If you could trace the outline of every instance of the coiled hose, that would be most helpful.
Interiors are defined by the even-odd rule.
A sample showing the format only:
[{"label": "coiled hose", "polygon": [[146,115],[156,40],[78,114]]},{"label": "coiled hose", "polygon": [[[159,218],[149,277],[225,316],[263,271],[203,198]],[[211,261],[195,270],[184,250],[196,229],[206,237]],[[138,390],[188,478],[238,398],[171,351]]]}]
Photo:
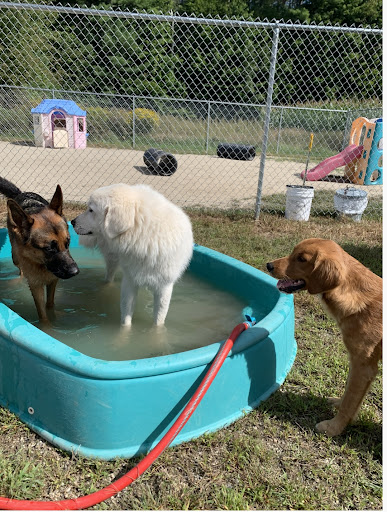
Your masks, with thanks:
[{"label": "coiled hose", "polygon": [[149,468],[150,466],[173,441],[187,422],[207,391],[239,335],[245,330],[255,324],[255,320],[246,314],[246,321],[237,325],[230,334],[230,336],[222,346],[198,388],[175,422],[166,434],[152,450],[133,468],[127,473],[111,484],[100,490],[85,496],[74,499],[70,499],[57,501],[39,501],[12,499],[0,497],[0,510],[82,510],[100,503],[115,495],[131,484]]}]

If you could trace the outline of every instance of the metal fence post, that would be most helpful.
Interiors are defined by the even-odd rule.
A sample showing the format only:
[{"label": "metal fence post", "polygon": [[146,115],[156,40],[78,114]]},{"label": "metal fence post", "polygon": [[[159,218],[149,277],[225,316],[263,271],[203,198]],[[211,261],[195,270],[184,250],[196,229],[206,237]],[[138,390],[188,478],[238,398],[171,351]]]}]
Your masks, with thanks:
[{"label": "metal fence post", "polygon": [[351,120],[351,115],[352,113],[350,109],[348,109],[346,115],[346,119],[344,133],[342,148],[343,151],[348,144],[348,135],[350,130]]},{"label": "metal fence post", "polygon": [[278,132],[277,146],[276,151],[277,155],[279,152],[280,141],[281,135],[282,123],[283,115],[283,111],[284,109],[282,105],[280,113],[280,118]]},{"label": "metal fence post", "polygon": [[275,70],[277,58],[279,34],[279,28],[278,25],[274,27],[270,62],[269,79],[268,84],[266,106],[265,112],[264,129],[260,162],[260,166],[255,211],[255,220],[259,217],[261,206],[262,191],[266,157],[269,133],[270,117],[271,111],[273,90],[274,86]]},{"label": "metal fence post", "polygon": [[135,116],[135,96],[133,96],[132,105],[132,127],[133,125],[132,132],[132,147],[135,148]]},{"label": "metal fence post", "polygon": [[209,142],[210,123],[210,118],[211,112],[210,114],[211,103],[212,102],[208,101],[207,116],[207,121],[206,140],[206,154],[208,154]]}]

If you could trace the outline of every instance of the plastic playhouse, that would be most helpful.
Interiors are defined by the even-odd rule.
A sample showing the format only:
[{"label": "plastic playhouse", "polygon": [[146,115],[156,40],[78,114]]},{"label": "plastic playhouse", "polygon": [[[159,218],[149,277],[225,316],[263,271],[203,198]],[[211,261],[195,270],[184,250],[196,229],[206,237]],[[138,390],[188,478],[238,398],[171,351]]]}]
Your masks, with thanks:
[{"label": "plastic playhouse", "polygon": [[383,123],[382,119],[370,120],[361,116],[352,123],[350,138],[350,144],[354,144],[363,146],[362,156],[347,164],[345,168],[345,176],[354,183],[360,185],[381,185],[383,182],[382,158],[383,150]]},{"label": "plastic playhouse", "polygon": [[[334,170],[345,165],[345,177],[353,183],[360,185],[382,185],[383,181],[383,166],[382,162],[383,146],[383,119],[368,120],[362,116],[353,121],[349,139],[350,144],[342,151],[338,154],[326,159],[307,172],[306,181],[316,181],[322,179]],[[302,172],[300,177],[304,178],[304,172]]]},{"label": "plastic playhouse", "polygon": [[86,132],[86,111],[82,110],[74,101],[58,99],[44,99],[38,106],[32,109],[34,131],[35,145],[39,147],[50,148],[70,148],[81,149],[86,148],[87,133]]}]

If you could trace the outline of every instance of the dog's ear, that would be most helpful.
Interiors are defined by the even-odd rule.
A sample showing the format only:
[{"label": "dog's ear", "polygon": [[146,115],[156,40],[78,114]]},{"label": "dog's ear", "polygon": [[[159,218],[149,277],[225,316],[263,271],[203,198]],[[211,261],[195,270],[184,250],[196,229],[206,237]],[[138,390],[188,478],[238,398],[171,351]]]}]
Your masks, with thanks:
[{"label": "dog's ear", "polygon": [[53,196],[49,205],[49,208],[55,211],[58,215],[62,215],[63,209],[63,194],[60,185],[57,185],[56,190]]},{"label": "dog's ear", "polygon": [[17,231],[24,236],[28,235],[32,226],[35,220],[27,214],[19,205],[17,202],[10,198],[7,202],[8,219],[11,226],[13,228]]},{"label": "dog's ear", "polygon": [[315,261],[314,268],[309,278],[307,288],[310,294],[323,293],[338,287],[343,278],[343,268],[339,261],[335,259],[320,255],[317,255]]},{"label": "dog's ear", "polygon": [[124,210],[124,216],[122,206],[116,205],[110,205],[105,208],[105,217],[104,224],[105,232],[109,238],[114,238],[125,232],[134,226],[134,208],[128,208]]}]

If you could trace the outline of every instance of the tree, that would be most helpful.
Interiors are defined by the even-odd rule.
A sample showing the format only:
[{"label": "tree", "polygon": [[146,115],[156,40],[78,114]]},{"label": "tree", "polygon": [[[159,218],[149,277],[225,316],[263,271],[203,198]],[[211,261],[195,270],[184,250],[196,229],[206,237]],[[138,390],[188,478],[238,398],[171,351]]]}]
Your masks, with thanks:
[{"label": "tree", "polygon": [[173,31],[170,23],[165,23],[142,20],[120,19],[106,19],[98,20],[100,29],[99,36],[93,43],[98,46],[97,56],[95,62],[98,72],[95,76],[93,89],[99,92],[110,92],[129,95],[158,96],[167,96],[184,95],[184,85],[175,79],[175,69],[179,59],[172,50],[173,42]]},{"label": "tree", "polygon": [[215,16],[233,18],[231,17],[242,18],[247,18],[251,15],[251,11],[249,9],[247,0],[182,0],[178,6],[178,10],[180,13],[184,12],[189,15],[192,14],[208,16]]},{"label": "tree", "polygon": [[[308,31],[296,31],[295,30],[282,31],[276,71],[276,83],[274,98],[275,103],[284,105],[339,101],[344,99],[350,101],[357,98],[381,97],[382,89],[382,82],[379,75],[382,64],[382,49],[380,36],[368,34],[356,33]],[[276,85],[282,84],[281,89]]]},{"label": "tree", "polygon": [[269,0],[251,0],[249,4],[255,18],[272,20],[277,19],[277,20],[309,22],[310,20],[310,14],[308,8],[304,6],[302,0],[275,0],[277,1]]},{"label": "tree", "polygon": [[311,20],[317,23],[321,22],[325,24],[329,23],[342,25],[344,24],[349,26],[354,25],[358,26],[361,25],[382,26],[382,0],[310,0],[307,4],[307,8],[310,14]]},{"label": "tree", "polygon": [[[114,0],[97,3],[92,0],[69,0],[65,3],[72,6],[90,7],[111,10],[125,10],[129,12],[139,11],[167,13],[176,8],[178,1],[176,0]],[[62,4],[61,0],[54,0],[52,4]]]},{"label": "tree", "polygon": [[187,96],[193,99],[210,100],[221,102],[260,103],[265,98],[257,84],[257,76],[263,69],[268,73],[268,60],[270,53],[266,47],[270,48],[270,35],[260,29],[249,29],[226,25],[196,25],[176,24],[175,32],[176,50],[180,63],[176,72],[177,79],[186,85]]},{"label": "tree", "polygon": [[250,6],[255,16],[260,18],[292,20],[293,21],[303,21],[327,24],[354,25],[358,26],[361,25],[382,26],[382,0],[251,0]]},{"label": "tree", "polygon": [[[382,0],[116,0],[106,1],[96,5],[93,0],[68,0],[67,4],[110,9],[118,9],[130,11],[136,10],[150,12],[157,12],[166,14],[172,12],[210,16],[245,18],[251,17],[260,19],[311,22],[328,24],[382,26]],[[54,3],[60,3],[60,0],[54,0]]]},{"label": "tree", "polygon": [[51,53],[52,44],[54,40],[54,33],[51,27],[57,17],[56,13],[45,14],[30,11],[5,9],[0,12],[0,51],[2,55],[0,62],[0,83],[7,84],[11,83],[15,86],[50,87],[57,87],[59,83],[55,70]]}]

